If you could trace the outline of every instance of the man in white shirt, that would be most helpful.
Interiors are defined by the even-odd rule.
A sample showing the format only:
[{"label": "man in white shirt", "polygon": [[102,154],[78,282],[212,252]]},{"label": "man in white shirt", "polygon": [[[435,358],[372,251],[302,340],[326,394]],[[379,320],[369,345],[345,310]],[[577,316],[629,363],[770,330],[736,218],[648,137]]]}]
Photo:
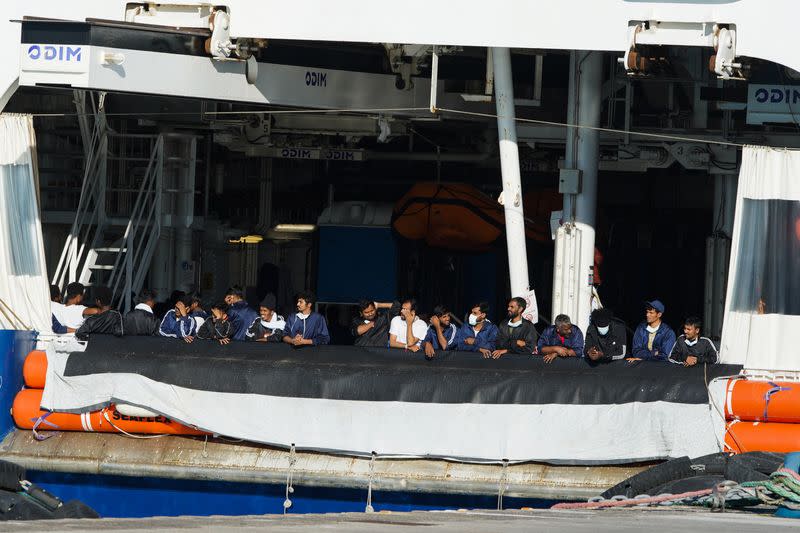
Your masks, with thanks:
[{"label": "man in white shirt", "polygon": [[405,349],[415,352],[420,351],[422,342],[427,333],[428,325],[425,321],[416,316],[416,301],[413,299],[407,299],[402,302],[400,315],[392,319],[389,330],[389,348]]},{"label": "man in white shirt", "polygon": [[66,292],[66,304],[60,309],[53,308],[53,313],[61,324],[70,330],[77,330],[84,322],[86,317],[97,313],[98,309],[85,307],[82,303],[85,291],[85,287],[80,282],[74,282],[67,285]]}]

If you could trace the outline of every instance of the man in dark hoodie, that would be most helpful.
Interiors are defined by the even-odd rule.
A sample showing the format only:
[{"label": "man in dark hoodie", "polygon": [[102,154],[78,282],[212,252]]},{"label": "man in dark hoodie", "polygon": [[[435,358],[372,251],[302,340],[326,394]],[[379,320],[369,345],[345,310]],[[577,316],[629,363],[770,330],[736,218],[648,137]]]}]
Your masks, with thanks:
[{"label": "man in dark hoodie", "polygon": [[119,312],[110,308],[112,297],[112,292],[110,288],[103,286],[94,288],[95,305],[98,313],[89,316],[75,333],[76,338],[83,341],[88,340],[92,334],[112,334],[119,337],[124,335],[122,315]]},{"label": "man in dark hoodie", "polygon": [[233,286],[227,290],[224,300],[229,306],[227,313],[232,328],[231,339],[239,341],[246,339],[246,334],[249,327],[258,316],[255,310],[250,307],[244,297],[244,292],[242,288],[238,286]]},{"label": "man in dark hoodie", "polygon": [[296,306],[298,313],[288,316],[284,333],[283,342],[297,347],[308,346],[327,345],[331,341],[325,318],[320,314],[312,310],[315,302],[315,296],[309,292],[298,293]]},{"label": "man in dark hoodie", "polygon": [[364,347],[387,347],[389,336],[389,328],[391,320],[400,313],[400,302],[387,303],[368,300],[360,300],[359,305],[359,317],[353,319],[351,326],[351,333],[354,338],[354,345]]},{"label": "man in dark hoodie", "polygon": [[246,334],[246,341],[265,342],[281,342],[283,338],[283,331],[286,326],[286,322],[283,317],[276,312],[276,299],[273,293],[268,293],[259,305],[259,315],[250,325]]},{"label": "man in dark hoodie", "polygon": [[152,336],[158,334],[159,322],[155,319],[154,310],[156,303],[155,293],[148,289],[144,289],[139,292],[136,300],[137,304],[134,308],[125,315],[123,323],[124,330],[126,335],[143,336]]},{"label": "man in dark hoodie", "polygon": [[627,337],[625,324],[614,317],[611,310],[604,308],[593,310],[590,316],[590,320],[585,341],[585,355],[591,361],[597,363],[604,363],[625,358],[627,350]]}]

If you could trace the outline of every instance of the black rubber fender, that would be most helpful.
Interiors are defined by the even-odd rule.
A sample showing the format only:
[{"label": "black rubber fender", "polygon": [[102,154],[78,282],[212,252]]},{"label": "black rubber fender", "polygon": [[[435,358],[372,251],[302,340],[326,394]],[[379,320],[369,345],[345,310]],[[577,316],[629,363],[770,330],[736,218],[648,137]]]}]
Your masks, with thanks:
[{"label": "black rubber fender", "polygon": [[692,461],[687,457],[681,457],[654,466],[631,477],[603,492],[601,496],[607,499],[617,495],[622,495],[628,497],[633,497],[641,494],[645,494],[652,489],[673,481],[695,476],[697,472],[692,467]]},{"label": "black rubber fender", "polygon": [[15,492],[21,490],[20,481],[26,479],[26,469],[23,467],[8,461],[0,460],[0,490]]}]

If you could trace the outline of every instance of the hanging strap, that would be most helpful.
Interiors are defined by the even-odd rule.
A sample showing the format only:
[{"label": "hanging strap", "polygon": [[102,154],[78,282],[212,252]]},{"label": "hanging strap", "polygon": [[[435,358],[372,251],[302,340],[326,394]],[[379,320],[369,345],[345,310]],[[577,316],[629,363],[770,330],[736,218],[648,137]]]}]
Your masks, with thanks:
[{"label": "hanging strap", "polygon": [[287,474],[285,497],[283,504],[283,511],[284,515],[287,514],[288,510],[293,504],[290,495],[294,493],[293,482],[293,469],[296,462],[296,450],[294,442],[290,447],[289,462],[289,468]]},{"label": "hanging strap", "polygon": [[42,441],[47,439],[59,433],[58,432],[42,433],[38,433],[37,430],[40,425],[44,424],[51,427],[51,428],[58,429],[57,425],[51,422],[46,420],[53,412],[46,412],[46,413],[36,418],[32,418],[31,420],[34,424],[32,430],[35,440]]},{"label": "hanging strap", "polygon": [[765,404],[763,415],[763,421],[767,421],[768,417],[768,407],[772,396],[777,393],[783,391],[787,391],[791,390],[791,387],[782,387],[775,383],[770,381],[768,383],[772,388],[767,391],[764,396]]}]

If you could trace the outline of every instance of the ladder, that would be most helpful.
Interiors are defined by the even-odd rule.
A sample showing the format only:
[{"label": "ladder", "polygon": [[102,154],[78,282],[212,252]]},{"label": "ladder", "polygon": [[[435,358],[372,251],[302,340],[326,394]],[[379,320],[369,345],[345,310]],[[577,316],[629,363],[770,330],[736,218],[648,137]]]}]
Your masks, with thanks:
[{"label": "ladder", "polygon": [[[78,208],[51,282],[61,287],[70,282],[78,281],[87,286],[109,286],[113,294],[112,306],[125,311],[132,308],[132,295],[139,292],[144,284],[161,231],[164,154],[164,139],[162,135],[128,135],[111,131],[108,127],[103,113],[101,104],[94,113],[94,125],[85,141],[86,151],[85,167]],[[81,130],[85,135],[91,126],[83,122]]]}]

